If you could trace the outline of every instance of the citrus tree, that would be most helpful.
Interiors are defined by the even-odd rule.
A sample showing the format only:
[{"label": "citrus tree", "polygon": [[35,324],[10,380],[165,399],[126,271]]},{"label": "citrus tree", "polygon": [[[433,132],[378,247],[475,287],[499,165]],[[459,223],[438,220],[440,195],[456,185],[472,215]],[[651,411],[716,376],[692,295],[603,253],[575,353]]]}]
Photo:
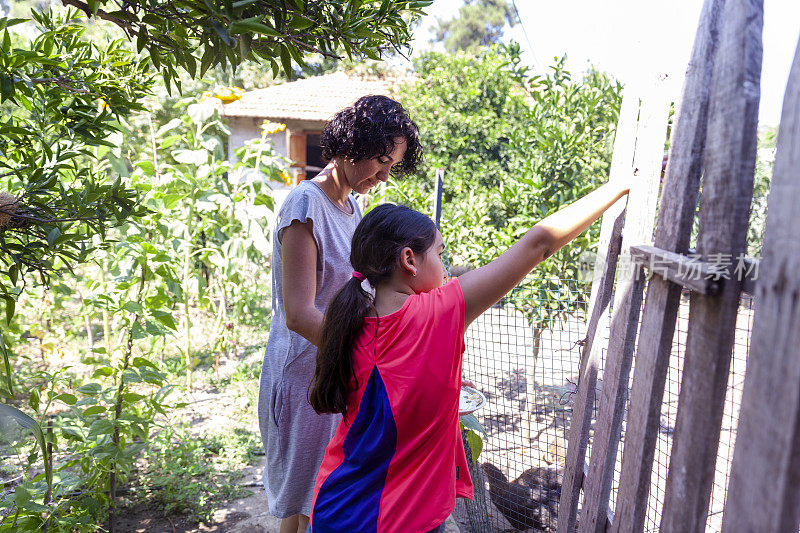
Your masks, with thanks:
[{"label": "citrus tree", "polygon": [[[453,266],[480,266],[496,258],[536,222],[572,202],[607,180],[620,97],[620,86],[603,74],[592,70],[575,78],[564,67],[564,59],[558,60],[544,73],[533,74],[520,63],[519,48],[515,43],[484,48],[475,54],[426,54],[415,62],[419,81],[407,88],[402,99],[419,125],[426,157],[419,177],[392,184],[389,197],[427,212],[431,212],[434,168],[444,168],[445,178],[441,228]],[[532,327],[533,357],[538,360],[542,333],[560,319],[577,312],[586,305],[588,288],[575,283],[582,277],[579,270],[581,254],[596,245],[598,230],[596,226],[547,259],[504,302],[524,314]]]}]

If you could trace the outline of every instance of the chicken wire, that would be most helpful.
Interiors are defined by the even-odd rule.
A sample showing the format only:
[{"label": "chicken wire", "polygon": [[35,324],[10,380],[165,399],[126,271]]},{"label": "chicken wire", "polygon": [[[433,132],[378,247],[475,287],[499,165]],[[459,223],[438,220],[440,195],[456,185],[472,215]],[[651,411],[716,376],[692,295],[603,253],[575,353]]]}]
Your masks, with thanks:
[{"label": "chicken wire", "polygon": [[[487,433],[482,452],[477,462],[483,467],[476,474],[476,501],[485,506],[484,522],[466,511],[464,502],[457,508],[456,519],[469,531],[556,531],[560,480],[566,458],[568,433],[579,371],[582,342],[585,337],[590,283],[572,279],[536,280],[514,290],[501,304],[486,311],[467,329],[464,373],[487,398],[487,404],[475,413]],[[714,481],[710,502],[707,531],[719,531],[732,458],[752,322],[752,298],[744,294],[741,299]],[[654,459],[645,531],[658,531],[661,517],[685,351],[689,309],[687,292],[682,296],[665,387],[660,427]],[[571,311],[558,313],[549,292],[531,289],[545,283],[560,286],[561,299],[574,302]],[[557,317],[538,333],[529,318],[535,308],[550,308]],[[624,421],[609,506],[612,515],[616,501],[625,433]],[[597,331],[595,342],[608,347],[608,332]],[[598,399],[605,360],[604,347],[598,377]],[[593,412],[593,425],[598,405],[596,399]]]}]

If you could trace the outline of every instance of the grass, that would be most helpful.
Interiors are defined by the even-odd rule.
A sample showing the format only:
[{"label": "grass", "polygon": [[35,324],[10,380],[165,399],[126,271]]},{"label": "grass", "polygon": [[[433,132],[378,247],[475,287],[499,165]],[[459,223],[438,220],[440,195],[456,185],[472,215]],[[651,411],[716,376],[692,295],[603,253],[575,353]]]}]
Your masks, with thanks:
[{"label": "grass", "polygon": [[193,522],[208,522],[219,505],[226,501],[248,496],[252,492],[236,484],[241,477],[241,470],[246,466],[256,464],[257,460],[255,453],[261,450],[261,442],[258,436],[243,428],[235,428],[230,431],[196,437],[181,428],[163,430],[153,441],[144,456],[145,466],[136,475],[133,484],[143,496],[139,501],[146,500],[167,515],[178,514]]}]

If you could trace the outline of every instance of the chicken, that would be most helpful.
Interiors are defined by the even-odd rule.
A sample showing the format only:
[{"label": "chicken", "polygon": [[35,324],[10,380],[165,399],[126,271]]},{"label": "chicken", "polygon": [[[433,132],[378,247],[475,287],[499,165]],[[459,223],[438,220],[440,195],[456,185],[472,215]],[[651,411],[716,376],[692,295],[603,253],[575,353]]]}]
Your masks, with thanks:
[{"label": "chicken", "polygon": [[533,488],[538,488],[545,492],[545,498],[540,502],[547,507],[555,518],[557,509],[557,504],[560,498],[563,475],[561,471],[550,468],[542,467],[529,469],[521,474],[517,480],[512,483],[521,484]]},{"label": "chicken", "polygon": [[558,471],[542,468],[533,468],[525,472],[515,481],[509,482],[504,474],[495,466],[489,463],[484,463],[483,467],[489,481],[491,501],[515,529],[520,530],[533,529],[543,531],[555,522],[555,508],[560,492],[560,484]]}]

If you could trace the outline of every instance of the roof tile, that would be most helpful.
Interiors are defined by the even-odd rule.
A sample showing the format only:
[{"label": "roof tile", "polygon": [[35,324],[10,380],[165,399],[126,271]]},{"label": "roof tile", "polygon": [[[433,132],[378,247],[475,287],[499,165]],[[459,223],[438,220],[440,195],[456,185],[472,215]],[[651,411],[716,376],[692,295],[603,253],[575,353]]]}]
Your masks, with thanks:
[{"label": "roof tile", "polygon": [[313,120],[327,121],[338,111],[350,105],[361,96],[373,94],[393,95],[398,81],[392,78],[381,79],[352,76],[342,72],[313,77],[246,92],[241,99],[223,105],[223,115],[230,117],[258,117],[278,119]]}]

